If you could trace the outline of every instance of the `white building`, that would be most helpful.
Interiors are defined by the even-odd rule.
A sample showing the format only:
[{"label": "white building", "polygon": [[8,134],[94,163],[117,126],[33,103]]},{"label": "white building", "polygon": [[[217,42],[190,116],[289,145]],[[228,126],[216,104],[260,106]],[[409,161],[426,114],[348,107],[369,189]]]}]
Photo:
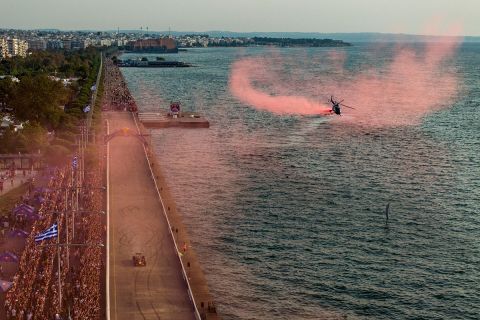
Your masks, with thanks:
[{"label": "white building", "polygon": [[112,45],[112,41],[109,39],[101,39],[100,42],[100,46],[106,46],[108,47]]},{"label": "white building", "polygon": [[0,59],[5,58],[6,58],[8,53],[8,49],[6,39],[2,38],[0,38]]},{"label": "white building", "polygon": [[8,38],[6,39],[0,39],[0,57],[3,58],[11,57],[16,56],[26,57],[27,52],[28,48],[28,44],[26,41],[13,38],[13,39]]}]

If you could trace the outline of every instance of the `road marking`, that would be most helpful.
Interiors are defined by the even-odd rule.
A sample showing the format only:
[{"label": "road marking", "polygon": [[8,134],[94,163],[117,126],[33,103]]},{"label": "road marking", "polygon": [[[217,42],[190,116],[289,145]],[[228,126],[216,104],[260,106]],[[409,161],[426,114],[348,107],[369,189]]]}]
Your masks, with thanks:
[{"label": "road marking", "polygon": [[[107,197],[106,202],[106,228],[107,226],[106,255],[107,260],[106,267],[106,319],[110,320],[110,223],[109,218],[110,220],[110,201],[109,197],[110,193],[109,168],[109,143],[107,140],[106,153],[107,160],[106,165],[106,189],[107,187],[106,193]],[[107,132],[107,137],[109,133],[109,123],[107,118],[106,120]]]}]

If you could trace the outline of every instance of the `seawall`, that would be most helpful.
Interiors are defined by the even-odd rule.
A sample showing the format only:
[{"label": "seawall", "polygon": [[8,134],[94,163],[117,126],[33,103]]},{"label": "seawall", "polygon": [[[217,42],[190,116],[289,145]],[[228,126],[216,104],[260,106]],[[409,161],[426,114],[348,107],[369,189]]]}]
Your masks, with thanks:
[{"label": "seawall", "polygon": [[[161,165],[155,155],[153,147],[146,140],[146,152],[154,178],[165,207],[165,211],[171,226],[171,230],[183,264],[194,299],[196,305],[201,315],[202,319],[214,320],[221,319],[216,310],[215,304],[209,290],[207,281],[197,257],[195,250],[192,246],[187,230],[183,223],[181,215],[176,206],[175,201],[168,187],[168,184],[161,170]],[[139,132],[143,135],[147,135],[148,131],[139,120],[136,114],[132,114],[136,122]]]}]

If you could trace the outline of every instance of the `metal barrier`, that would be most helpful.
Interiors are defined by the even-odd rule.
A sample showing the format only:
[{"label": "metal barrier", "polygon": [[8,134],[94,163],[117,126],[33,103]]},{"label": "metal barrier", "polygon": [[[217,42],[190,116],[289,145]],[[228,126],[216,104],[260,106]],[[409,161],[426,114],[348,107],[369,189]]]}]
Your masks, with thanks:
[{"label": "metal barrier", "polygon": [[101,53],[100,58],[100,65],[95,85],[95,90],[92,94],[90,105],[91,107],[87,115],[86,124],[86,134],[88,140],[90,136],[89,133],[90,129],[94,110],[97,97],[97,94],[100,83],[101,77],[103,70],[103,53]]}]

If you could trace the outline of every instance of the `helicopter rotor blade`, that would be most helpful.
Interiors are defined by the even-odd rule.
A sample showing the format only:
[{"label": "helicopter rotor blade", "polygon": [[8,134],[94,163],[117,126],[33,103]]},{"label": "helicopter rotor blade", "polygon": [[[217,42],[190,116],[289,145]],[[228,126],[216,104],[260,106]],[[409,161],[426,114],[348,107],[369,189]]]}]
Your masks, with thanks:
[{"label": "helicopter rotor blade", "polygon": [[354,107],[351,107],[347,105],[340,103],[340,106],[341,104],[344,108],[345,107],[356,110]]}]

